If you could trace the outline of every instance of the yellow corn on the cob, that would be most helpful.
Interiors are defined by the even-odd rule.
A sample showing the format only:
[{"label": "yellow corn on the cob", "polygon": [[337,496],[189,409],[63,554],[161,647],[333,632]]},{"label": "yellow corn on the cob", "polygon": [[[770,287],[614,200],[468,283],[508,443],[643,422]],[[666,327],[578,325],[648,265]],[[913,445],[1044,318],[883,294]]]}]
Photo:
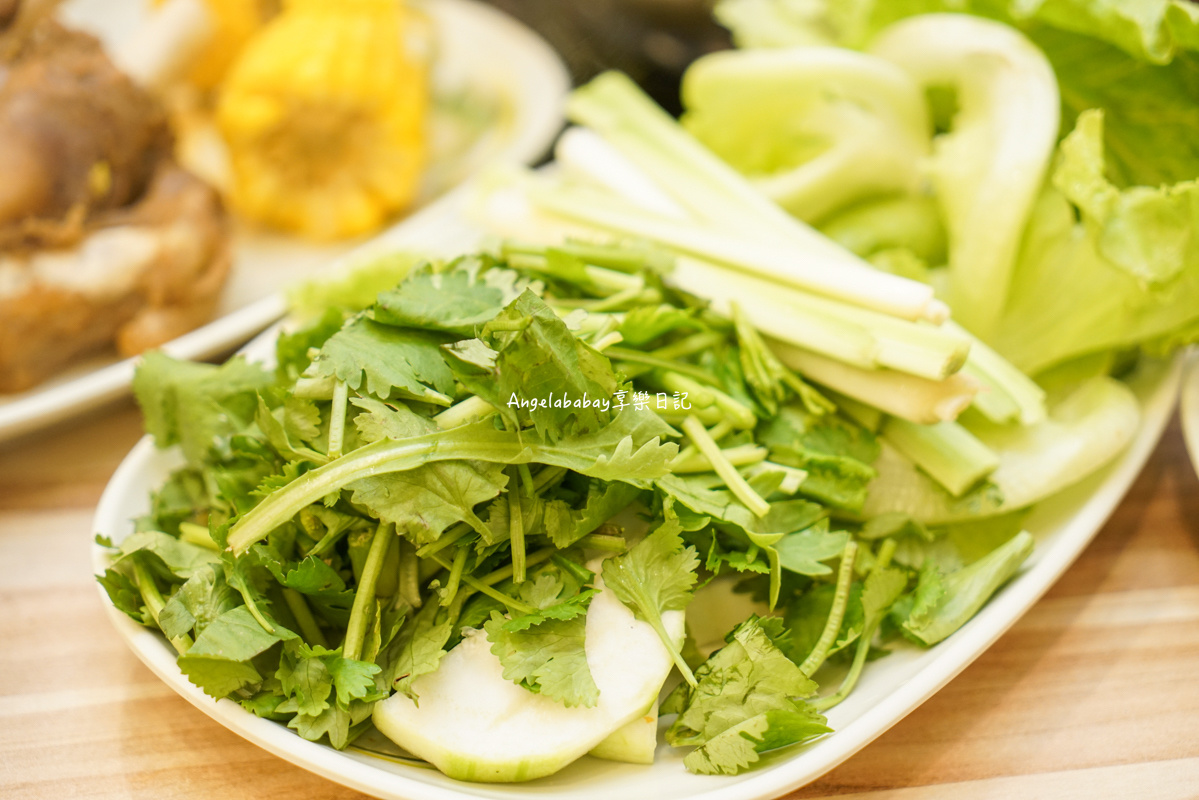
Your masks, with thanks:
[{"label": "yellow corn on the cob", "polygon": [[412,202],[425,155],[424,122],[428,103],[425,67],[405,48],[405,14],[398,0],[294,0],[244,48],[219,91],[216,120],[229,146],[234,183],[231,201],[239,212],[266,224],[326,240],[374,230]]}]

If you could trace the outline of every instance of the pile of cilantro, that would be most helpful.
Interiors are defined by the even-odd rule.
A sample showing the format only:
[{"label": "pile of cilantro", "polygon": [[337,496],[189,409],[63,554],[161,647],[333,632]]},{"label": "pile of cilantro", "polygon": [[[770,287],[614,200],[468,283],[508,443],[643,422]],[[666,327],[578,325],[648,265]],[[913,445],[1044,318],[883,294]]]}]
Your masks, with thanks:
[{"label": "pile of cilantro", "polygon": [[[637,617],[657,629],[683,677],[661,708],[676,717],[665,734],[670,745],[692,748],[685,763],[694,772],[734,774],[757,763],[763,753],[829,733],[823,712],[846,697],[867,662],[893,646],[932,645],[961,626],[1017,568],[1032,546],[1013,517],[933,531],[902,515],[860,518],[880,444],[772,354],[742,312],[724,319],[669,285],[670,260],[639,246],[565,245],[549,249],[508,243],[487,254],[419,266],[375,295],[383,268],[323,286],[301,309],[307,321],[278,337],[273,367],[236,357],[219,367],[150,354],[136,373],[135,392],[158,447],[177,447],[185,462],[153,496],[151,510],[124,541],[112,544],[112,566],[98,579],[117,608],[172,642],[183,674],[214,698],[230,698],[254,714],[286,724],[304,738],[346,748],[369,727],[372,705],[434,670],[469,628],[483,629],[509,680],[572,707],[595,705],[598,695],[584,656],[585,620],[597,577],[585,566],[603,553],[602,580]],[[759,600],[761,609],[730,632],[706,630],[696,619],[682,648],[664,633],[662,612],[686,607],[696,591],[728,591],[730,586]],[[610,400],[613,406],[511,403],[550,396]]]}]

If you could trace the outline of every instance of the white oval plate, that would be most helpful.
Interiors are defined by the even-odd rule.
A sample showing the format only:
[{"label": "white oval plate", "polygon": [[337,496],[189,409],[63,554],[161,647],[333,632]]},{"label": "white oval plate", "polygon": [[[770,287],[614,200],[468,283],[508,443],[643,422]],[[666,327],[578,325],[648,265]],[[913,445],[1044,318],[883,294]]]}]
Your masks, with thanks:
[{"label": "white oval plate", "polygon": [[1191,348],[1182,382],[1179,410],[1179,414],[1185,443],[1193,465],[1199,473],[1199,348]]},{"label": "white oval plate", "polygon": [[[1144,409],[1141,427],[1127,451],[1107,468],[1037,506],[1026,525],[1037,537],[1037,548],[1020,573],[957,633],[931,649],[902,648],[868,666],[852,696],[828,714],[835,733],[814,743],[769,756],[762,767],[736,777],[695,776],[684,771],[683,753],[660,744],[654,766],[622,764],[585,757],[555,776],[524,784],[494,785],[457,782],[433,771],[305,741],[283,725],[256,717],[230,700],[213,701],[179,673],[173,649],[162,636],[138,625],[115,608],[99,590],[114,625],[138,657],[181,696],[226,727],[276,755],[334,781],[378,797],[399,800],[447,800],[552,797],[556,800],[757,800],[777,797],[812,781],[844,761],[911,712],[979,656],[1042,596],[1084,549],[1112,513],[1148,459],[1171,417],[1177,396],[1183,359],[1143,364],[1130,382]],[[181,461],[176,451],[158,451],[147,436],[128,454],[104,492],[95,517],[94,529],[118,542],[132,531],[131,519],[147,513],[149,492],[158,487]],[[275,331],[267,331],[246,349],[251,358],[270,359]],[[93,546],[93,565],[99,573],[109,565],[108,550]]]},{"label": "white oval plate", "polygon": [[[491,161],[532,163],[544,155],[563,124],[563,106],[571,82],[561,60],[542,39],[520,23],[492,7],[470,0],[429,0],[421,5],[431,18],[435,53],[433,80],[434,95],[447,101],[466,96],[496,103],[498,123],[480,134],[474,142],[430,164],[423,193],[424,208],[376,237],[394,242],[446,215],[446,198],[435,198]],[[182,358],[203,359],[231,350],[282,316],[286,305],[278,292],[284,286],[358,256],[362,241],[322,246],[283,236],[238,229],[234,237],[235,265],[213,321],[163,346],[165,351]],[[22,434],[127,393],[137,361],[109,353],[73,365],[59,375],[26,392],[0,396],[0,440]],[[146,5],[144,0],[67,0],[60,13],[70,24],[89,30],[111,45],[135,29]]]}]

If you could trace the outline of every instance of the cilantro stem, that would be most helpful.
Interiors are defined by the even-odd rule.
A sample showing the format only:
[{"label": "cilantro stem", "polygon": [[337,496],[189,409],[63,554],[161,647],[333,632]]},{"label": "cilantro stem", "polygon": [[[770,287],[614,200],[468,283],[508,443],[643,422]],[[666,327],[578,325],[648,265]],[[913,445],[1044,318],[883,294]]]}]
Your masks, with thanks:
[{"label": "cilantro stem", "polygon": [[818,711],[823,712],[837,705],[845,699],[855,686],[860,675],[870,649],[870,643],[877,625],[863,630],[857,646],[852,664],[841,685],[834,694],[809,701],[810,705]]},{"label": "cilantro stem", "polygon": [[358,660],[361,655],[369,615],[368,610],[375,600],[376,586],[387,550],[395,533],[394,526],[388,523],[380,523],[373,536],[368,553],[357,588],[343,644],[343,657],[350,660]]},{"label": "cilantro stem", "polygon": [[404,537],[400,537],[399,546],[398,573],[398,596],[414,608],[420,608],[422,604],[420,588],[420,566],[418,554],[413,544]]},{"label": "cilantro stem", "polygon": [[295,618],[306,642],[312,645],[327,648],[328,644],[322,632],[302,594],[293,589],[284,587],[281,591],[285,601]]},{"label": "cilantro stem", "polygon": [[526,497],[531,497],[535,495],[536,491],[536,487],[530,470],[528,464],[519,464],[517,467],[518,474]]},{"label": "cilantro stem", "polygon": [[457,548],[450,570],[450,573],[446,583],[445,592],[440,604],[448,607],[454,600],[458,592],[466,559],[469,549],[465,547]]},{"label": "cilantro stem", "polygon": [[604,351],[607,356],[614,359],[646,367],[648,369],[635,371],[636,375],[642,374],[650,368],[669,370],[686,374],[693,378],[708,383],[715,383],[716,379],[711,373],[696,366],[675,360],[660,358],[650,353],[645,353],[624,347],[610,346]]},{"label": "cilantro stem", "polygon": [[330,419],[327,456],[331,459],[337,459],[342,455],[344,439],[344,434],[348,397],[348,385],[342,381],[338,381],[334,386]]},{"label": "cilantro stem", "polygon": [[627,540],[622,536],[593,533],[585,536],[576,543],[581,547],[610,552],[622,553],[627,549]]},{"label": "cilantro stem", "polygon": [[260,611],[254,598],[253,592],[247,587],[239,590],[241,594],[247,609],[252,616],[266,632],[271,633],[275,632],[274,626],[267,620],[264,614]]},{"label": "cilantro stem", "polygon": [[416,555],[420,558],[427,558],[458,541],[463,537],[473,532],[473,528],[465,523],[457,523],[435,541],[421,546],[416,551]]},{"label": "cilantro stem", "polygon": [[601,299],[560,299],[553,301],[556,307],[567,309],[582,309],[592,312],[600,313],[617,310],[627,307],[643,305],[650,305],[660,302],[662,298],[657,290],[640,287],[630,287]]},{"label": "cilantro stem", "polygon": [[[165,603],[152,574],[141,558],[135,557],[131,559],[133,566],[135,580],[143,601],[155,624],[161,631],[160,615]],[[184,635],[169,639],[172,645],[178,653],[182,654],[186,653],[193,643],[189,635]]]},{"label": "cilantro stem", "polygon": [[661,359],[673,360],[705,351],[725,343],[727,339],[726,333],[715,331],[694,334],[652,351],[651,355]]},{"label": "cilantro stem", "polygon": [[526,577],[526,564],[525,535],[522,502],[520,492],[509,492],[509,532],[514,584],[524,583]]},{"label": "cilantro stem", "polygon": [[[478,580],[489,586],[499,583],[512,577],[513,571],[511,564],[490,573]],[[526,568],[534,566],[548,560],[560,551],[552,547],[546,547],[526,557]]]},{"label": "cilantro stem", "polygon": [[723,420],[709,429],[709,435],[714,441],[718,441],[734,431],[734,425],[729,420]]},{"label": "cilantro stem", "polygon": [[664,387],[671,391],[693,399],[698,407],[709,407],[714,406],[724,413],[726,419],[737,429],[752,429],[758,422],[753,410],[716,388],[699,384],[690,378],[677,372],[663,371],[659,377]]},{"label": "cilantro stem", "polygon": [[[721,450],[723,457],[731,464],[735,466],[746,466],[764,461],[768,455],[767,449],[753,444],[745,444],[737,447]],[[674,473],[690,473],[711,471],[715,468],[702,453],[697,452],[683,453],[672,462],[670,470]]]},{"label": "cilantro stem", "polygon": [[715,406],[704,408],[694,408],[689,411],[682,411],[676,412],[664,410],[654,410],[661,419],[669,424],[681,423],[689,417],[696,417],[704,426],[715,426],[725,421],[725,417]]},{"label": "cilantro stem", "polygon": [[656,367],[668,365],[673,369],[679,366],[679,359],[713,348],[726,342],[726,334],[714,331],[693,334],[641,355],[656,360],[656,364],[652,366],[644,363],[624,369],[627,378],[632,379],[645,373]]},{"label": "cilantro stem", "polygon": [[184,521],[179,524],[180,540],[214,551],[219,552],[219,547],[212,538],[209,530],[206,526]]},{"label": "cilantro stem", "polygon": [[765,547],[770,570],[769,603],[769,608],[772,612],[775,609],[781,589],[781,582],[782,578],[781,569],[781,560],[775,547]]},{"label": "cilantro stem", "polygon": [[[506,606],[509,610],[525,614],[535,613],[536,609],[517,600],[495,589],[487,583],[470,575],[463,575],[460,581],[471,588],[492,598]],[[453,570],[452,564],[439,555],[434,555],[432,559],[447,569]]]},{"label": "cilantro stem", "polygon": [[488,417],[495,413],[495,408],[482,398],[476,395],[472,396],[454,405],[433,417],[433,421],[440,429],[447,430]]},{"label": "cilantro stem", "polygon": [[828,653],[841,629],[848,603],[853,577],[858,545],[851,539],[846,545],[841,557],[834,597],[829,616],[818,640],[813,649],[800,665],[800,670],[807,676],[813,675],[822,665],[827,657]]},{"label": "cilantro stem", "polygon": [[890,564],[897,548],[897,542],[893,539],[889,537],[882,542],[871,572],[877,572],[888,567]]},{"label": "cilantro stem", "polygon": [[594,341],[592,347],[599,352],[605,352],[611,347],[618,344],[623,341],[623,337],[618,331],[613,331]]},{"label": "cilantro stem", "polygon": [[732,464],[725,459],[720,449],[698,418],[690,416],[682,424],[683,430],[691,440],[700,450],[726,485],[741,502],[757,517],[763,517],[770,511],[770,505],[753,490]]}]

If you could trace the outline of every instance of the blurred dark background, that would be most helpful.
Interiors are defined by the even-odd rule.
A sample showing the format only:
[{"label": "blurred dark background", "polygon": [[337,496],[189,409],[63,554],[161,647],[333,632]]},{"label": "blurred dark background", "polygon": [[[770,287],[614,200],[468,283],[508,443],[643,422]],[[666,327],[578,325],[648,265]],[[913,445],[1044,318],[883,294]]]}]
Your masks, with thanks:
[{"label": "blurred dark background", "polygon": [[728,33],[712,20],[710,0],[487,0],[493,5],[521,20],[538,32],[562,55],[576,84],[584,82],[605,69],[618,69],[626,72],[668,110],[675,114],[679,112],[678,88],[681,75],[686,66],[701,54],[729,47]]}]

